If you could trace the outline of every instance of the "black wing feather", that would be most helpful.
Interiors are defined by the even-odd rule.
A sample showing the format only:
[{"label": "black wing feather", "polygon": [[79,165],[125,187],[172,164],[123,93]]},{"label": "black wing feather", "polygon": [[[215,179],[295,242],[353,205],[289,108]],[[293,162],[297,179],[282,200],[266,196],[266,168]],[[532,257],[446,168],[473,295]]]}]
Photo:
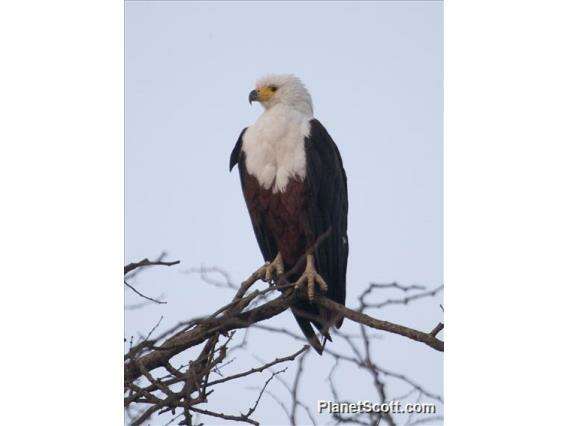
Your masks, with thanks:
[{"label": "black wing feather", "polygon": [[247,128],[246,128],[241,131],[241,132],[238,139],[236,144],[231,153],[230,160],[230,164],[229,171],[232,171],[233,167],[239,162],[240,155],[241,157],[242,140]]},{"label": "black wing feather", "polygon": [[331,233],[318,247],[315,254],[318,271],[328,283],[328,291],[327,296],[338,303],[345,304],[346,272],[349,248],[347,232],[348,197],[346,176],[338,148],[322,124],[317,119],[312,119],[310,136],[305,139],[307,171],[307,181],[311,194],[308,213],[311,227],[317,238],[331,228]]}]

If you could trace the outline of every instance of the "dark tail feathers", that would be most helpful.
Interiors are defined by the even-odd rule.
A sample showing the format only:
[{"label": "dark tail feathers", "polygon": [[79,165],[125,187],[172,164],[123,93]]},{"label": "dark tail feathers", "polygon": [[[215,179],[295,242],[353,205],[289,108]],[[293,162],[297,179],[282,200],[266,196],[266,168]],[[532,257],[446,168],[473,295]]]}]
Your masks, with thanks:
[{"label": "dark tail feathers", "polygon": [[[325,345],[328,340],[333,341],[329,333],[329,329],[335,322],[337,329],[341,325],[342,319],[338,322],[336,318],[332,319],[329,312],[318,312],[318,309],[306,302],[301,303],[291,307],[293,314],[303,333],[310,344],[316,351],[318,354],[322,355]],[[323,336],[323,342],[320,341],[314,329],[314,325]]]},{"label": "dark tail feathers", "polygon": [[302,331],[306,338],[310,344],[316,351],[320,355],[322,355],[324,348],[322,344],[319,340],[309,320],[306,319],[298,315],[294,314],[294,316]]}]

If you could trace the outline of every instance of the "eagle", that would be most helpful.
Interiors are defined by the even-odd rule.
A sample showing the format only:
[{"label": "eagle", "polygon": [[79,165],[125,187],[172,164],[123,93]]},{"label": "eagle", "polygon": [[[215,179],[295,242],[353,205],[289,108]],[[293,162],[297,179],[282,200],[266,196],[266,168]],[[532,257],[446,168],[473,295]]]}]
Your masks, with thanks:
[{"label": "eagle", "polygon": [[[298,77],[287,75],[268,75],[258,80],[248,97],[249,103],[259,102],[265,110],[254,124],[242,130],[230,157],[230,171],[238,164],[241,186],[256,238],[265,263],[261,270],[264,280],[270,282],[285,274],[295,288],[306,287],[308,297],[293,303],[291,310],[304,335],[313,348],[321,355],[327,340],[331,340],[329,333],[331,327],[339,328],[343,320],[342,316],[313,303],[317,291],[344,306],[346,293],[346,272],[349,247],[347,231],[348,200],[346,175],[339,150],[324,126],[314,117],[311,95]],[[315,329],[323,336],[323,342],[317,337]]]}]

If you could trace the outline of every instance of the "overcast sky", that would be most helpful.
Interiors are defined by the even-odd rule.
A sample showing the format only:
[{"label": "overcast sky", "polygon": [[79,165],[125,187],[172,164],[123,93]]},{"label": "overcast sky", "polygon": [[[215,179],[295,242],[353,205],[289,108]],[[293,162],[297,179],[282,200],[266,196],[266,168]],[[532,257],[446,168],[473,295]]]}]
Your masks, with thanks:
[{"label": "overcast sky", "polygon": [[[162,296],[169,303],[126,312],[126,336],[149,331],[163,314],[163,327],[209,312],[228,301],[230,292],[203,284],[198,276],[180,273],[187,268],[203,265],[225,268],[238,283],[262,263],[242,196],[237,173],[228,174],[229,155],[241,130],[256,120],[262,107],[248,104],[247,96],[257,78],[266,73],[293,73],[300,77],[311,92],[316,117],[325,125],[341,151],[348,179],[350,252],[347,285],[347,305],[356,305],[356,297],[371,281],[436,286],[442,283],[442,98],[442,2],[431,1],[279,3],[165,2],[126,2],[126,262],[154,256],[164,250],[183,263],[177,268],[147,270],[134,283],[148,295]],[[386,334],[375,346],[376,358],[387,368],[408,375],[435,393],[442,394],[442,355],[426,346]],[[428,331],[441,319],[440,296],[401,308],[389,308],[375,314],[381,318]],[[316,399],[331,399],[325,379],[333,362],[311,353],[301,395],[314,408]],[[298,350],[300,343],[257,332],[251,336],[250,352],[267,360]],[[226,386],[210,396],[211,407],[222,407],[223,412],[247,411],[258,391]],[[374,399],[370,380],[345,366],[337,379],[346,400]],[[277,404],[267,397],[260,405],[256,417],[264,424],[282,424],[284,417]],[[271,319],[269,325],[298,329],[290,313]],[[244,371],[257,363],[252,355],[243,355],[229,367]],[[142,302],[136,295],[126,291],[126,305]],[[258,376],[243,384],[259,387],[266,378]],[[162,415],[151,424],[162,425],[169,420]],[[273,382],[273,392],[283,394],[281,385]],[[292,380],[293,368],[283,377]]]}]

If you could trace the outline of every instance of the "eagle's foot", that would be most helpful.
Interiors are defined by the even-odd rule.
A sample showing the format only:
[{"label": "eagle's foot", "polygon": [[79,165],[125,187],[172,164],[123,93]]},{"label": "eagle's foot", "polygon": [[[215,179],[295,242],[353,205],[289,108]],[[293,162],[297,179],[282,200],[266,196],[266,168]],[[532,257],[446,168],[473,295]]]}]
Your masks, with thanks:
[{"label": "eagle's foot", "polygon": [[260,274],[262,280],[269,283],[274,280],[280,275],[284,273],[284,265],[282,260],[282,256],[279,252],[272,262],[267,262],[261,269]]},{"label": "eagle's foot", "polygon": [[315,295],[315,284],[317,284],[322,292],[327,292],[328,287],[325,281],[317,272],[315,266],[314,257],[312,254],[308,254],[306,258],[306,267],[304,272],[298,280],[294,283],[294,287],[298,289],[307,284],[308,299],[313,302]]}]

